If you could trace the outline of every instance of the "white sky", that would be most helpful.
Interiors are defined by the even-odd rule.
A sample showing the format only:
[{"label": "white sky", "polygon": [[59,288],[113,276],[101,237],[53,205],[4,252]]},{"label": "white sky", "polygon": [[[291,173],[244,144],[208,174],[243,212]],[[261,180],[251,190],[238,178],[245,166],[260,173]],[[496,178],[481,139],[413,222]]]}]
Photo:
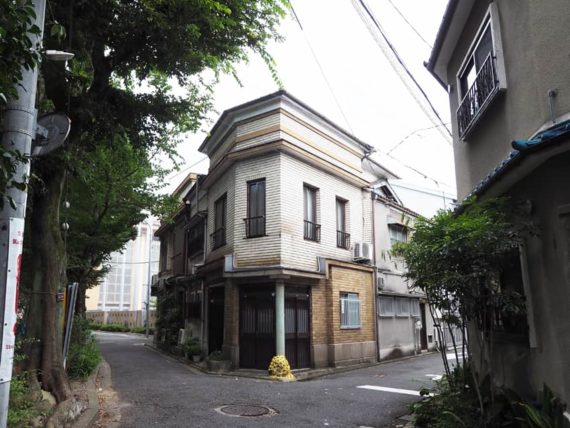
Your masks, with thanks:
[{"label": "white sky", "polygon": [[[443,128],[422,129],[434,126],[402,83],[349,0],[291,0],[304,31],[299,26],[292,16],[288,16],[281,25],[281,33],[286,41],[270,44],[269,51],[276,61],[279,75],[287,91],[359,138],[377,148],[374,158],[407,181],[424,186],[455,193],[455,181],[452,148],[439,131]],[[211,123],[203,125],[203,131],[189,136],[178,148],[185,162],[180,172],[171,174],[169,192],[190,172],[207,173],[208,162],[204,161],[189,168],[205,156],[196,150],[205,137],[206,133],[224,110],[278,90],[264,62],[253,54],[250,63],[236,66],[243,88],[230,76],[223,76],[214,93],[215,111],[210,115]],[[414,76],[420,83],[445,122],[450,122],[447,95],[422,64],[429,57],[430,49],[413,31],[391,5],[389,0],[366,0],[368,5]],[[434,41],[447,0],[391,0],[405,17],[431,45]],[[411,169],[383,154],[404,139],[406,140],[390,155],[429,176],[427,180]],[[311,52],[307,40],[311,45],[335,96],[333,96]],[[342,113],[335,101],[335,97],[342,108]]]}]

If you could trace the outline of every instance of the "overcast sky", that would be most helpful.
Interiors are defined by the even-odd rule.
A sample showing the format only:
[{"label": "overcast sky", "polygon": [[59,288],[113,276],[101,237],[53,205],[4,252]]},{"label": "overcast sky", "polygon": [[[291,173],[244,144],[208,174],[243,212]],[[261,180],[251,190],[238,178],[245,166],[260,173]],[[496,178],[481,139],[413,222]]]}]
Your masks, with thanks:
[{"label": "overcast sky", "polygon": [[[374,158],[409,182],[424,186],[455,193],[455,182],[452,147],[442,135],[443,127],[436,128],[403,83],[357,12],[351,0],[290,0],[302,26],[302,30],[291,13],[282,24],[280,31],[285,40],[280,43],[271,43],[269,50],[277,64],[278,72],[286,90],[359,138],[377,148]],[[419,82],[445,122],[449,123],[449,110],[446,93],[423,67],[430,54],[430,47],[415,33],[413,29],[432,45],[448,0],[365,0],[376,18],[414,76]],[[278,90],[266,66],[260,58],[252,55],[249,63],[236,66],[242,87],[230,76],[223,77],[215,90],[215,111],[211,115],[211,124],[204,124],[202,132],[189,136],[178,148],[186,163],[180,172],[171,174],[171,191],[190,172],[207,173],[208,160],[195,164],[205,156],[197,151],[206,133],[224,110]],[[414,28],[410,27],[398,12],[395,6]],[[394,157],[385,156],[388,151]],[[427,179],[413,170],[421,172]],[[390,152],[399,143],[398,147]]]}]

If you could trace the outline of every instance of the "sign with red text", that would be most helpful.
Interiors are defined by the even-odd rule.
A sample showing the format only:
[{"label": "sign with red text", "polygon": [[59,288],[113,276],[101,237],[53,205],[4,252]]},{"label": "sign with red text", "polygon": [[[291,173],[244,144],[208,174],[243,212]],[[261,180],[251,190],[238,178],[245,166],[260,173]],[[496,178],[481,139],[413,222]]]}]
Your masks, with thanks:
[{"label": "sign with red text", "polygon": [[7,269],[6,290],[4,314],[4,324],[2,340],[2,348],[0,354],[0,382],[6,382],[11,379],[15,344],[15,337],[17,317],[17,305],[23,244],[24,226],[24,219],[18,218],[11,218],[9,224],[8,260]]}]

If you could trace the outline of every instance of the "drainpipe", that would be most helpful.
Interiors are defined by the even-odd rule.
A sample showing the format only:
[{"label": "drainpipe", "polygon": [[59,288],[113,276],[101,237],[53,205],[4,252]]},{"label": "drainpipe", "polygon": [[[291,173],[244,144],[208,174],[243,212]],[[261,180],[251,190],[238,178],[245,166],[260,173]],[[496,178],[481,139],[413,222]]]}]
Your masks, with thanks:
[{"label": "drainpipe", "polygon": [[373,287],[373,298],[374,320],[374,331],[377,343],[376,350],[377,357],[377,361],[380,361],[380,342],[378,324],[377,294],[377,278],[378,272],[376,260],[376,250],[377,252],[376,243],[375,213],[375,192],[373,187],[371,191],[372,215],[372,230],[373,252],[373,265],[374,271],[372,289]]}]

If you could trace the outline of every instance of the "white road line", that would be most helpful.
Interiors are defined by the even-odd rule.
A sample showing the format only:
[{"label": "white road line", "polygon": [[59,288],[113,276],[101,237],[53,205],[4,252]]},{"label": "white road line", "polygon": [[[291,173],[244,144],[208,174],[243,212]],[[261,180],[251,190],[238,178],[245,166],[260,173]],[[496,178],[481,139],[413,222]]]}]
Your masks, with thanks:
[{"label": "white road line", "polygon": [[403,389],[386,387],[370,385],[363,385],[361,386],[357,386],[357,388],[363,389],[367,389],[380,391],[389,392],[408,395],[419,396],[420,396],[420,392],[419,391]]},{"label": "white road line", "polygon": [[424,376],[429,377],[433,380],[436,381],[437,381],[442,379],[442,375],[438,374],[427,374]]}]

